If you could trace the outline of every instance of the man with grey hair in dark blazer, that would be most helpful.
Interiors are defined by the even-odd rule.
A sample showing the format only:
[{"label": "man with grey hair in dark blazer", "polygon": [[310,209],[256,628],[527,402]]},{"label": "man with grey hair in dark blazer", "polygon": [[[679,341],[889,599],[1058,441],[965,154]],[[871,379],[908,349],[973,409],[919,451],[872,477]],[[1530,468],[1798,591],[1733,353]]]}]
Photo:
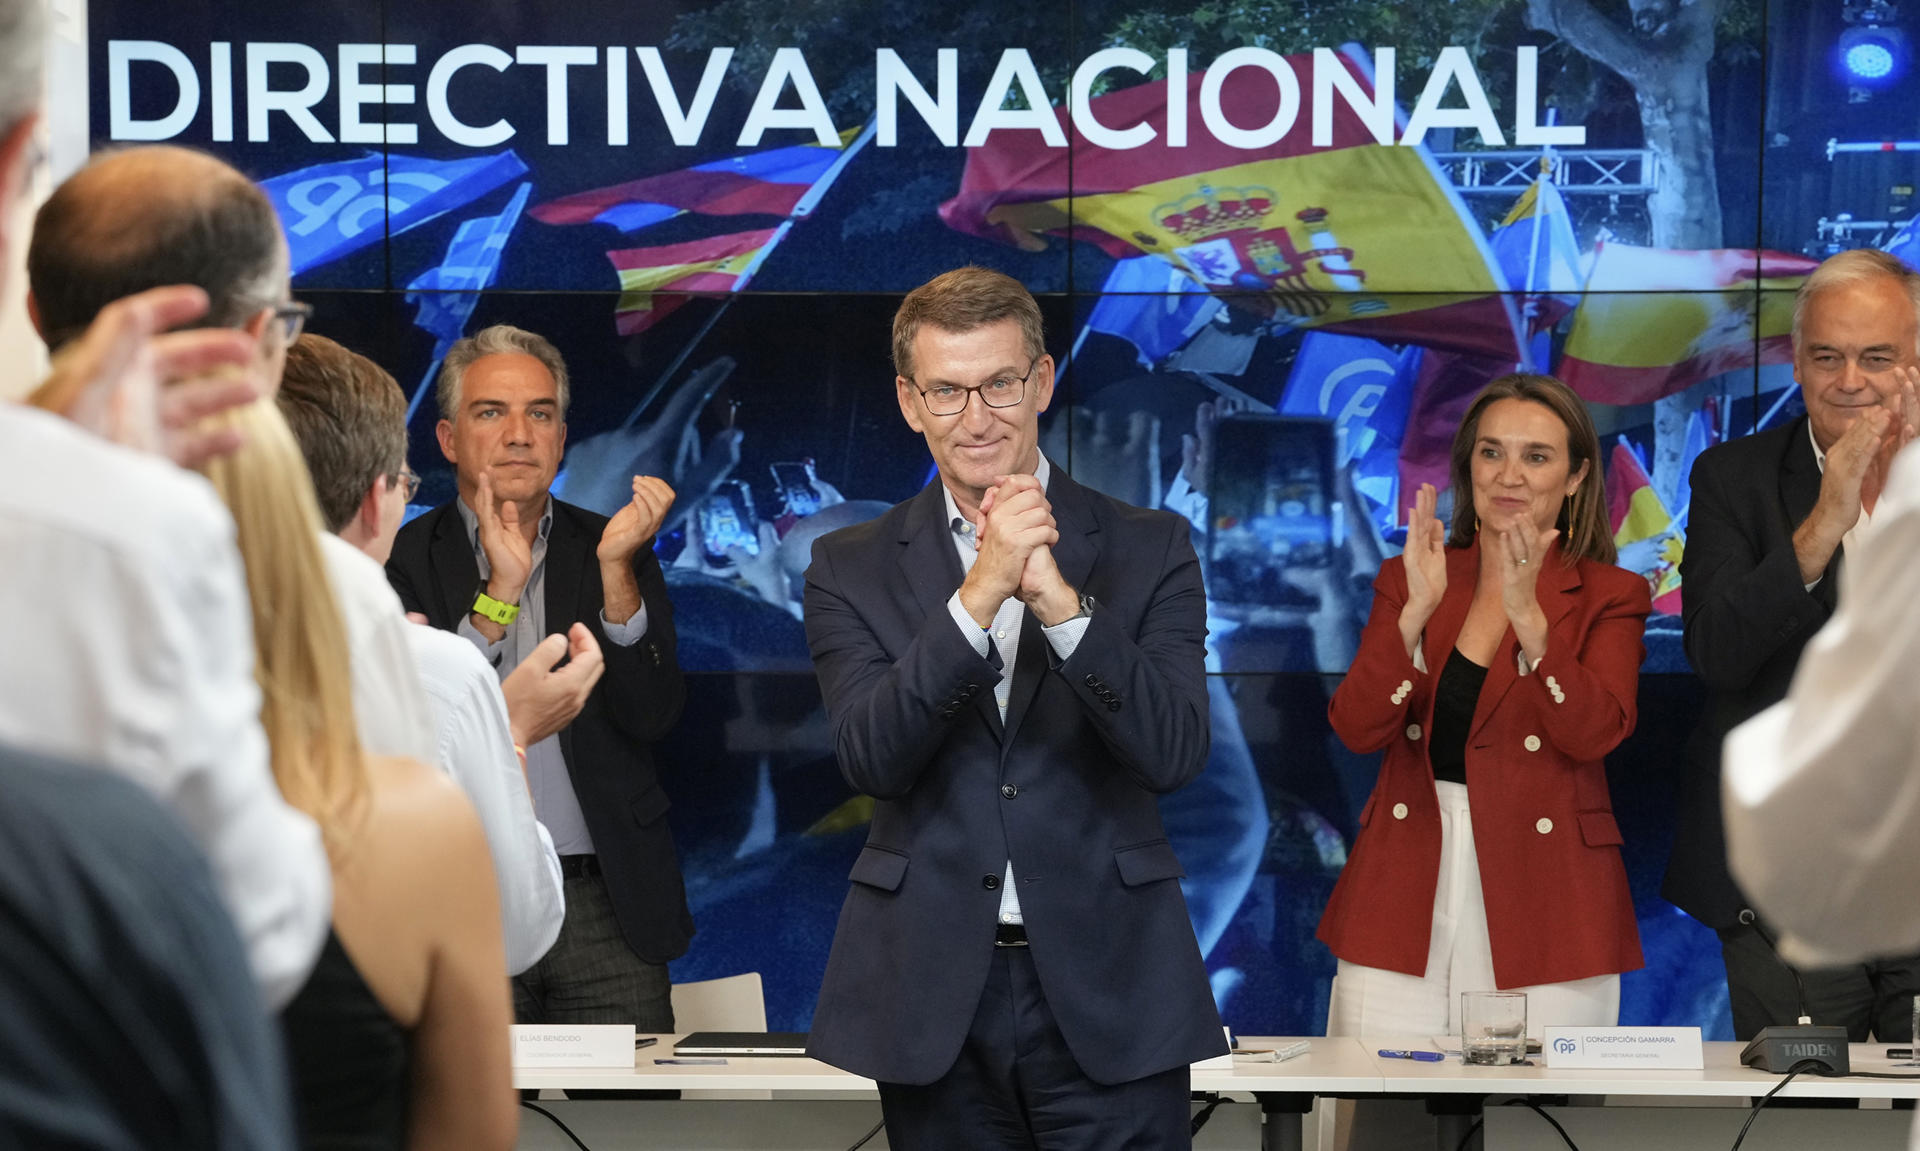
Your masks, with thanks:
[{"label": "man with grey hair in dark blazer", "polygon": [[453,345],[438,379],[439,445],[456,472],[458,496],[401,529],[387,565],[388,576],[407,610],[470,639],[504,676],[545,637],[584,623],[604,653],[605,674],[572,724],[522,751],[537,814],[551,834],[565,874],[565,915],[558,941],[534,967],[514,979],[516,1017],[523,1023],[632,1023],[643,1033],[674,1030],[666,963],[684,953],[693,931],[651,746],[678,720],[685,684],[676,662],[672,609],[651,543],[673,501],[673,491],[657,477],[634,476],[632,500],[609,519],[550,496],[565,445],[569,382],[564,360],[550,342],[532,332],[497,324]]},{"label": "man with grey hair in dark blazer", "polygon": [[1806,645],[1836,610],[1842,564],[1872,532],[1874,511],[1893,456],[1911,435],[1914,386],[1920,373],[1920,276],[1885,251],[1853,250],[1826,259],[1801,286],[1793,311],[1794,372],[1807,412],[1786,424],[1712,447],[1699,456],[1692,470],[1688,536],[1681,564],[1685,647],[1690,661],[1709,689],[1709,705],[1687,755],[1676,838],[1662,894],[1720,936],[1736,1038],[1747,1040],[1767,1025],[1792,1025],[1804,1009],[1816,1024],[1846,1026],[1855,1042],[1911,1040],[1911,1003],[1920,984],[1920,958],[1910,957],[1795,972],[1776,952],[1776,936],[1729,874],[1721,807],[1721,745],[1728,731],[1786,696]]}]

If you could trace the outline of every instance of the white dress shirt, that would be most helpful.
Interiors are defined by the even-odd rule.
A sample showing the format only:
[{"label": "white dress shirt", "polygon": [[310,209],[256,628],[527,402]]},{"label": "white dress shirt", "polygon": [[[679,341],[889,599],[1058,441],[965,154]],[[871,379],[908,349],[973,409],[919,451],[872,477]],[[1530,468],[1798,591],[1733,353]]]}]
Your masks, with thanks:
[{"label": "white dress shirt", "polygon": [[405,626],[415,665],[434,711],[437,733],[434,761],[456,780],[474,804],[490,848],[499,893],[509,975],[521,974],[544,956],[557,938],[564,916],[564,883],[554,846],[546,828],[536,820],[527,782],[514,749],[506,703],[493,668],[466,638],[423,625]]},{"label": "white dress shirt", "polygon": [[[995,699],[1002,722],[1007,716],[1022,627],[1028,609],[1016,596],[1002,601],[990,626],[983,629],[962,606],[957,588],[947,603],[950,615],[977,652],[985,658],[990,642],[1000,655],[1001,669],[995,688]],[[942,485],[949,522],[954,534],[954,543],[964,571],[970,573],[977,558],[976,525],[962,517],[953,495]],[[1056,656],[1063,662],[1072,656],[1090,623],[1087,617],[1076,617],[1042,630]],[[998,921],[1007,924],[1025,923],[1015,887],[1013,864],[1009,859],[1005,869]],[[1050,478],[1050,466],[1043,454],[1033,474],[1044,490]]]},{"label": "white dress shirt", "polygon": [[379,563],[335,535],[322,532],[321,543],[335,600],[348,633],[355,718],[362,749],[368,755],[400,757],[431,763],[436,751],[435,718],[424,691],[408,635],[412,628]]},{"label": "white dress shirt", "polygon": [[510,974],[518,974],[536,963],[557,938],[564,912],[560,866],[545,828],[538,824],[514,746],[501,684],[489,662],[462,637],[407,623],[402,605],[377,562],[334,534],[321,537],[335,594],[349,636],[356,721],[363,750],[368,754],[405,757],[437,765],[458,783],[476,809],[493,859]]},{"label": "white dress shirt", "polygon": [[[1920,872],[1920,675],[1920,614],[1913,574],[1920,569],[1920,455],[1910,448],[1898,455],[1874,511],[1872,536],[1849,550],[1835,613],[1804,649],[1788,697],[1730,732],[1723,751],[1723,806],[1730,870],[1760,911],[1783,929],[1780,952],[1801,967],[1831,965],[1920,951],[1920,903],[1913,895]],[[1910,1151],[1920,1151],[1919,1117],[1909,1137]]]},{"label": "white dress shirt", "polygon": [[282,799],[271,774],[260,712],[247,588],[228,513],[205,480],[161,460],[107,443],[43,412],[0,402],[0,600],[10,613],[8,641],[0,658],[0,741],[100,764],[144,786],[172,808],[205,851],[269,1005],[282,1007],[302,986],[327,934],[331,912],[331,872],[316,826]]},{"label": "white dress shirt", "polygon": [[1920,602],[1913,576],[1920,568],[1920,456],[1908,449],[1898,457],[1876,508],[1874,533],[1845,564],[1837,610],[1804,650],[1788,697],[1729,733],[1724,750],[1724,808],[1730,867],[1761,913],[1784,929],[1781,953],[1803,965],[1855,962],[1867,957],[1920,952],[1920,906],[1913,894],[1920,873],[1920,675]]}]

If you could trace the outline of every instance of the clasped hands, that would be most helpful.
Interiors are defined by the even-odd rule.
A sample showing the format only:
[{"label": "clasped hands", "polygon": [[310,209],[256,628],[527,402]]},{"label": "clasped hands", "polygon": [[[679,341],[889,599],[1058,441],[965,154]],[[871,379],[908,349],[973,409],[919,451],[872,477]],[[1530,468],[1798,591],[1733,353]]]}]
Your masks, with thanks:
[{"label": "clasped hands", "polygon": [[989,626],[1004,600],[1014,596],[1029,607],[1044,626],[1053,626],[1079,614],[1079,594],[1067,584],[1054,561],[1050,547],[1059,540],[1058,528],[1041,484],[1031,475],[1002,476],[983,496],[975,524],[977,558],[959,592],[962,606],[981,627]]},{"label": "clasped hands", "polygon": [[1883,401],[1862,411],[1826,452],[1819,496],[1813,511],[1794,533],[1793,544],[1804,584],[1818,581],[1844,536],[1857,522],[1864,505],[1876,503],[1894,457],[1920,434],[1920,371],[1911,365],[1893,370],[1900,386]]}]

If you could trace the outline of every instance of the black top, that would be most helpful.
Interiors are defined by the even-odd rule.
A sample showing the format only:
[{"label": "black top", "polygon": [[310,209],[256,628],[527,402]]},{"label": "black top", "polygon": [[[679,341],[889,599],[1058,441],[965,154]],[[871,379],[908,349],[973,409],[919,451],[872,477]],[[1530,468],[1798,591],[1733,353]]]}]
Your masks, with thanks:
[{"label": "black top", "polygon": [[405,1144],[410,1078],[409,1033],[391,1018],[359,973],[332,930],[309,981],[281,1015],[292,1076],[300,1141],[305,1151],[399,1151]]},{"label": "black top", "polygon": [[1435,780],[1465,784],[1465,748],[1473,717],[1488,669],[1475,663],[1455,647],[1443,668],[1437,684],[1429,746],[1430,762]]},{"label": "black top", "polygon": [[127,779],[0,746],[0,1147],[166,1151],[285,1151],[292,1147],[292,1123],[280,1046],[210,869],[178,820]]}]

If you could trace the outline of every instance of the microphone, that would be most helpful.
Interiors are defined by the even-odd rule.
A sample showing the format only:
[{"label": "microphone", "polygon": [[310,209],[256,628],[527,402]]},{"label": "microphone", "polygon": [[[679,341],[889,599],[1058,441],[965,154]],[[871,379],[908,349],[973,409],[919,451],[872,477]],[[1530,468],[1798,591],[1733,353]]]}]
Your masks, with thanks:
[{"label": "microphone", "polygon": [[1803,978],[1796,968],[1779,955],[1779,941],[1759,921],[1755,912],[1750,908],[1742,908],[1738,918],[1742,925],[1749,926],[1767,943],[1775,959],[1793,978],[1796,991],[1797,1025],[1811,1026],[1813,1022],[1808,1011]]},{"label": "microphone", "polygon": [[1850,1070],[1849,1035],[1845,1027],[1813,1026],[1807,1007],[1804,983],[1799,972],[1780,955],[1778,940],[1761,924],[1752,909],[1742,909],[1738,917],[1741,924],[1752,928],[1772,950],[1776,960],[1794,978],[1798,1024],[1765,1027],[1741,1052],[1741,1064],[1769,1073],[1786,1074],[1798,1068],[1812,1070],[1815,1074],[1845,1076]]}]

